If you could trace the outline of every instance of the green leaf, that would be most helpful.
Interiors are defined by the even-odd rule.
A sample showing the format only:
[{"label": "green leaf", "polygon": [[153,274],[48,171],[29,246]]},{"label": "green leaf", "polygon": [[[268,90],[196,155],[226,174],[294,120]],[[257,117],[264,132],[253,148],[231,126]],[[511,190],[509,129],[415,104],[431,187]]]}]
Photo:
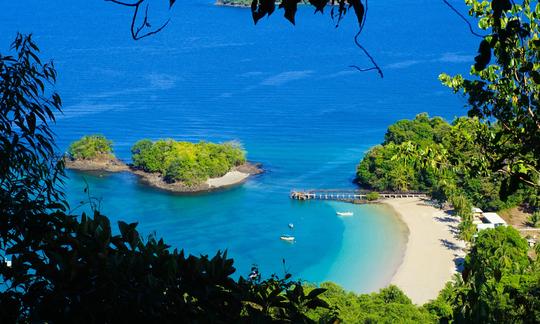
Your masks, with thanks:
[{"label": "green leaf", "polygon": [[362,26],[365,12],[365,10],[364,6],[360,0],[349,0],[350,5],[352,5],[356,15],[359,26]]},{"label": "green leaf", "polygon": [[282,0],[281,5],[280,3],[279,8],[283,8],[284,10],[284,17],[288,20],[294,25],[295,25],[295,17],[297,10],[297,6],[300,1],[301,0]]},{"label": "green leaf", "polygon": [[28,127],[29,129],[29,131],[32,135],[35,131],[36,127],[36,118],[35,114],[31,113],[26,117]]},{"label": "green leaf", "polygon": [[328,289],[322,288],[316,288],[309,292],[308,296],[306,296],[310,299],[312,299],[325,292]]},{"label": "green leaf", "polygon": [[501,17],[503,11],[506,11],[511,10],[512,6],[510,0],[492,0],[491,5],[494,15],[497,18]]},{"label": "green leaf", "polygon": [[124,239],[125,240],[128,236],[129,229],[129,225],[126,222],[122,221],[118,221],[118,225],[121,235]]},{"label": "green leaf", "polygon": [[531,70],[530,75],[534,82],[538,85],[540,85],[540,73],[537,71],[532,71]]},{"label": "green leaf", "polygon": [[479,50],[478,48],[479,55],[475,57],[475,62],[474,67],[476,71],[480,71],[484,70],[489,63],[491,59],[491,48],[490,43],[486,40],[485,39],[480,43]]},{"label": "green leaf", "polygon": [[309,0],[309,3],[315,7],[315,13],[319,12],[323,13],[324,7],[328,4],[329,0]]}]

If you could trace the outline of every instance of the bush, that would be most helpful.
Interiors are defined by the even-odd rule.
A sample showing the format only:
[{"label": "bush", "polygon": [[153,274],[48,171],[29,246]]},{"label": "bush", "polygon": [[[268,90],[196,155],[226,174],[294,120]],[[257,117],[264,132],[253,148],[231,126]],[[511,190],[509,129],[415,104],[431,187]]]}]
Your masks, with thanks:
[{"label": "bush", "polygon": [[208,178],[207,175],[201,167],[197,165],[195,161],[189,160],[183,160],[179,158],[176,158],[169,163],[166,170],[163,174],[165,180],[171,183],[176,181],[180,181],[189,186],[196,185],[204,181]]},{"label": "bush", "polygon": [[503,226],[480,231],[470,252],[465,259],[464,268],[461,275],[462,279],[454,283],[455,295],[447,299],[451,302],[454,309],[454,318],[457,323],[520,323],[537,322],[540,318],[538,290],[539,276],[537,261],[529,257],[529,247],[527,241],[521,237],[518,231],[510,226]]},{"label": "bush", "polygon": [[321,283],[321,288],[327,290],[320,296],[331,308],[330,310],[320,309],[309,311],[308,314],[310,318],[318,322],[333,322],[326,320],[335,314],[344,323],[436,323],[436,317],[423,308],[414,305],[408,297],[397,287],[392,285],[382,289],[378,293],[364,294],[357,294],[345,291],[342,287],[330,282]]},{"label": "bush", "polygon": [[81,139],[74,142],[69,146],[68,152],[69,156],[74,159],[88,159],[105,158],[109,158],[114,157],[113,153],[112,145],[112,141],[108,140],[103,135],[99,135],[94,135],[83,136]]},{"label": "bush", "polygon": [[531,216],[530,215],[528,220],[531,226],[536,227],[540,227],[540,211],[536,211]]},{"label": "bush", "polygon": [[450,202],[452,203],[455,213],[465,220],[469,220],[472,221],[472,207],[473,207],[470,201],[462,194],[457,194],[455,195],[450,197]]},{"label": "bush", "polygon": [[[438,323],[452,323],[453,317],[453,308],[451,301],[454,297],[455,293],[454,282],[451,281],[446,283],[445,287],[441,291],[436,299],[432,300],[422,306],[431,314],[438,319]],[[455,279],[460,280],[459,274],[455,274]]]},{"label": "bush", "polygon": [[369,201],[371,201],[378,200],[380,198],[380,194],[377,192],[370,192],[366,195],[366,199]]}]

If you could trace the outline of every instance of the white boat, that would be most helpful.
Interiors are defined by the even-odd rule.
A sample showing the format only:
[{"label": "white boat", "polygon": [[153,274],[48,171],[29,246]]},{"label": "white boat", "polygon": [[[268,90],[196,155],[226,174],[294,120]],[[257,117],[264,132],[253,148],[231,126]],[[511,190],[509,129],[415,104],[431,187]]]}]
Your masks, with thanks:
[{"label": "white boat", "polygon": [[289,241],[290,242],[295,240],[295,237],[290,235],[283,235],[279,237],[281,238],[280,239],[285,241]]},{"label": "white boat", "polygon": [[337,212],[335,213],[339,216],[353,216],[353,212]]}]

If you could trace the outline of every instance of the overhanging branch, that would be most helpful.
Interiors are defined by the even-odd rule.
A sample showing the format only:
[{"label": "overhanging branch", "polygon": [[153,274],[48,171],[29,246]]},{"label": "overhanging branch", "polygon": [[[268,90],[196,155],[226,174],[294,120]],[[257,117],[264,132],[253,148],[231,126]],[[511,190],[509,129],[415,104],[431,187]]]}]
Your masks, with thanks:
[{"label": "overhanging branch", "polygon": [[141,5],[143,5],[146,0],[139,0],[133,3],[128,3],[123,1],[115,0],[105,0],[105,1],[124,6],[134,8],[134,12],[132,17],[131,26],[131,35],[134,40],[139,40],[158,33],[166,27],[170,21],[169,19],[157,29],[146,32],[144,32],[145,28],[151,28],[148,17],[148,10],[149,6],[147,3],[144,11],[144,15],[143,20],[141,24],[137,26],[137,18],[140,12]]}]

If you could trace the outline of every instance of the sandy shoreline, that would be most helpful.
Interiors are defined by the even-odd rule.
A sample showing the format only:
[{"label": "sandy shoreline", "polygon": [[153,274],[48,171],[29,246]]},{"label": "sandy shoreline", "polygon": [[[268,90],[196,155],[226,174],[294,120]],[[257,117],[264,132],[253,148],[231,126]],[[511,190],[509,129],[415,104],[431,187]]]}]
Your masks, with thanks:
[{"label": "sandy shoreline", "polygon": [[411,298],[413,302],[420,305],[432,299],[436,298],[439,292],[458,270],[456,265],[464,256],[463,248],[466,244],[455,237],[459,220],[445,212],[427,204],[420,198],[395,198],[382,201],[393,208],[410,230],[403,260],[392,279],[391,284],[397,285]]},{"label": "sandy shoreline", "polygon": [[235,170],[227,172],[227,173],[221,177],[217,178],[211,178],[206,180],[206,184],[211,188],[216,188],[225,187],[233,185],[239,184],[245,181],[250,175],[249,173],[246,173]]}]

